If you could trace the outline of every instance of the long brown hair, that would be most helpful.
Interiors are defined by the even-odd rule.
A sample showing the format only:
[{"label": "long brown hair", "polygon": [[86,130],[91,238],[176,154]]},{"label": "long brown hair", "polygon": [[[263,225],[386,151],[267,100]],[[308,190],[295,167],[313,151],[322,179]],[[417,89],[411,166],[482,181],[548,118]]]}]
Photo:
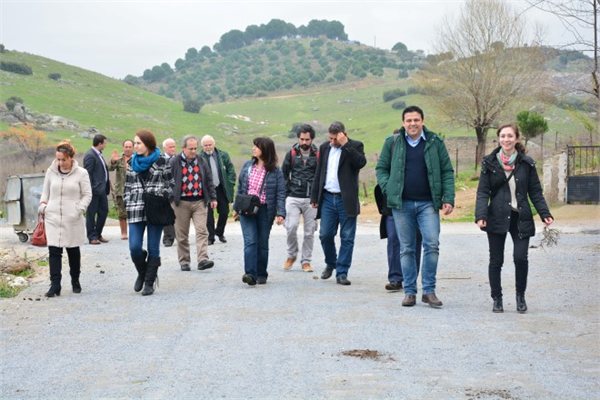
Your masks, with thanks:
[{"label": "long brown hair", "polygon": [[[497,131],[498,138],[500,133],[503,129],[508,128],[512,128],[515,133],[517,139],[521,139],[521,134],[519,130],[518,125],[514,123],[508,123],[500,126]],[[526,154],[526,150],[525,148],[520,141],[515,143],[515,148],[520,152],[523,154]]]},{"label": "long brown hair", "polygon": [[[266,171],[272,171],[277,168],[278,158],[276,152],[274,143],[272,139],[265,137],[258,137],[253,140],[253,144],[259,148],[261,152],[261,159],[263,160]],[[255,159],[257,157],[252,157]]]},{"label": "long brown hair", "polygon": [[135,133],[135,134],[146,147],[148,150],[148,154],[152,154],[155,150],[157,145],[156,139],[152,132],[151,132],[147,130],[140,130]]}]

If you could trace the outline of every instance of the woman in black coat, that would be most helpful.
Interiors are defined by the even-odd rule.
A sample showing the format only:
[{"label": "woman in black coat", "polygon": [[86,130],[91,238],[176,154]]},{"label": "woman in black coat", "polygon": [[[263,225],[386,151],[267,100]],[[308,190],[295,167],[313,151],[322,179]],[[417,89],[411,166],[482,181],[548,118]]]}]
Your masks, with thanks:
[{"label": "woman in black coat", "polygon": [[493,302],[493,312],[503,312],[501,277],[501,271],[504,259],[504,248],[507,231],[511,235],[514,246],[513,254],[516,276],[516,292],[517,312],[526,313],[527,307],[524,296],[527,283],[529,238],[535,235],[535,225],[528,198],[530,199],[544,223],[549,226],[553,221],[544,197],[534,160],[525,154],[525,150],[520,141],[520,133],[516,124],[505,124],[498,129],[497,133],[500,146],[483,159],[476,201],[475,220],[479,228],[487,232],[490,256],[489,269],[489,278]]}]

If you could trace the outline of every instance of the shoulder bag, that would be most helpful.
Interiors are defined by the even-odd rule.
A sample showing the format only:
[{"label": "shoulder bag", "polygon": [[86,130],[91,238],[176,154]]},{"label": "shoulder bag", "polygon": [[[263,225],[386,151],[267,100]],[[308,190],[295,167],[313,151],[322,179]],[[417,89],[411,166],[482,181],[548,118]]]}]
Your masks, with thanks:
[{"label": "shoulder bag", "polygon": [[239,213],[244,215],[249,216],[257,215],[259,211],[261,205],[259,197],[262,193],[267,179],[268,173],[267,171],[264,178],[259,191],[259,196],[246,194],[240,194],[236,195],[234,205],[234,209],[239,210]]},{"label": "shoulder bag", "polygon": [[144,211],[147,223],[150,225],[166,226],[173,225],[175,221],[175,213],[171,206],[169,201],[166,197],[149,193],[145,189],[144,181],[141,177],[140,179],[144,191],[142,197],[144,204]]}]

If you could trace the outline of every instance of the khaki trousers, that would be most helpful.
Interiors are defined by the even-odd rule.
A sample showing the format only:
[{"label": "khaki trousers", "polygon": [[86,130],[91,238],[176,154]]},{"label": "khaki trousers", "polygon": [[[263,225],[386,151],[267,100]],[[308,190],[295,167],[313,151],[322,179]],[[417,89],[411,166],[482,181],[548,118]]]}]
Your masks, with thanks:
[{"label": "khaki trousers", "polygon": [[190,264],[190,253],[189,238],[190,220],[192,220],[194,225],[196,236],[196,241],[197,263],[208,259],[208,240],[207,217],[207,207],[204,201],[180,201],[177,207],[173,201],[172,205],[176,217],[174,226],[177,243],[178,258],[180,265],[186,264]]}]

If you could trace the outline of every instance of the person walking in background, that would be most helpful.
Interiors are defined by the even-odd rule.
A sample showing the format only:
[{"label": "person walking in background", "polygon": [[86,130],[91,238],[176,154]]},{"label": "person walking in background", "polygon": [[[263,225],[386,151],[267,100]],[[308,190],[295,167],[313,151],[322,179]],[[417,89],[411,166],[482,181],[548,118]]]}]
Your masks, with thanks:
[{"label": "person walking in background", "polygon": [[[380,239],[387,239],[388,280],[385,289],[389,291],[400,291],[403,287],[403,278],[400,257],[400,241],[396,229],[392,211],[387,205],[387,199],[381,190],[380,186],[377,185],[374,193],[378,210],[381,216],[380,223]],[[421,255],[422,237],[417,228],[416,235],[416,244],[415,253],[417,269],[417,276],[419,272]]]},{"label": "person walking in background", "polygon": [[316,171],[319,152],[316,146],[312,143],[315,137],[315,131],[311,125],[304,124],[299,127],[297,134],[298,143],[293,146],[291,150],[286,153],[282,166],[282,170],[287,189],[285,226],[287,233],[287,248],[288,256],[283,266],[283,270],[290,270],[296,260],[299,247],[297,232],[301,214],[303,217],[303,228],[304,234],[301,258],[301,264],[303,272],[313,272],[311,264],[314,239],[314,233],[317,228],[317,210],[310,205],[310,197]]},{"label": "person walking in background", "polygon": [[493,303],[492,312],[503,313],[503,296],[501,282],[501,272],[504,260],[504,251],[507,232],[511,235],[513,243],[513,258],[515,266],[516,310],[520,313],[527,312],[525,297],[528,273],[528,251],[530,237],[535,236],[535,225],[530,204],[530,200],[546,226],[553,224],[553,219],[543,195],[543,191],[533,159],[526,155],[526,151],[520,142],[520,133],[516,124],[506,124],[499,127],[497,133],[499,146],[483,159],[476,199],[475,220],[478,226],[487,233],[489,246],[489,264],[488,271]]},{"label": "person walking in background", "polygon": [[268,275],[269,241],[270,233],[274,219],[280,226],[284,221],[286,216],[285,205],[285,182],[282,171],[277,165],[278,160],[274,143],[270,138],[259,137],[253,140],[253,154],[252,159],[245,162],[240,171],[238,182],[237,195],[244,194],[257,196],[261,200],[257,215],[244,215],[234,202],[233,213],[234,218],[240,215],[240,220],[244,242],[244,274],[241,281],[251,286],[267,283]]},{"label": "person walking in background", "polygon": [[[358,179],[360,170],[366,165],[363,142],[349,139],[343,123],[336,121],[329,126],[329,141],[322,144],[319,150],[320,154],[311,193],[311,204],[314,208],[318,208],[317,219],[321,218],[320,239],[325,257],[326,267],[322,273],[321,278],[326,279],[330,278],[335,268],[336,271],[336,282],[344,286],[352,283],[346,278],[351,265],[356,231],[357,217],[360,213],[360,207],[358,193]],[[336,251],[335,240],[339,224],[341,243],[338,256]]]},{"label": "person walking in background", "polygon": [[115,177],[116,175],[115,184],[112,193],[114,197],[114,205],[117,212],[121,233],[121,240],[128,240],[127,229],[127,215],[123,199],[123,194],[129,160],[130,160],[133,154],[133,141],[128,139],[122,143],[123,151],[120,157],[116,149],[112,153],[109,171],[116,171]]},{"label": "person walking in background", "polygon": [[[152,295],[154,291],[154,284],[157,280],[157,270],[161,266],[160,249],[160,239],[163,227],[147,223],[145,211],[145,205],[143,196],[144,192],[155,195],[171,198],[174,184],[170,166],[165,158],[160,156],[160,152],[157,146],[155,137],[150,131],[141,130],[136,132],[134,143],[135,152],[132,156],[127,174],[124,191],[124,196],[129,226],[129,243],[130,255],[138,273],[134,288],[135,293],[141,291],[143,296]],[[147,235],[147,251],[143,249],[143,240],[145,231]]]},{"label": "person walking in background", "polygon": [[92,190],[92,199],[88,207],[86,217],[86,223],[87,237],[90,244],[95,245],[109,242],[102,235],[103,230],[108,214],[108,199],[107,197],[110,192],[110,183],[107,164],[102,155],[102,153],[107,143],[107,139],[104,135],[98,134],[93,139],[93,147],[87,151],[84,157],[84,167],[88,172]]},{"label": "person walking in background", "polygon": [[210,170],[217,197],[217,205],[216,210],[219,216],[215,227],[214,211],[212,208],[208,210],[207,216],[208,244],[211,245],[215,243],[215,236],[219,237],[219,242],[226,243],[227,241],[224,234],[225,228],[229,214],[229,204],[233,202],[236,173],[228,153],[215,147],[215,141],[213,137],[209,135],[205,135],[201,141],[203,149],[201,155],[205,160]]},{"label": "person walking in background", "polygon": [[[174,225],[168,225],[164,226],[163,233],[163,237],[162,242],[165,247],[171,247],[175,240],[175,232]],[[169,161],[176,153],[176,143],[174,139],[168,138],[163,141],[163,156]]]},{"label": "person walking in background", "polygon": [[182,271],[190,271],[190,251],[189,240],[190,220],[192,220],[195,228],[196,240],[197,266],[198,270],[204,270],[214,267],[214,262],[208,258],[208,239],[207,218],[208,208],[214,209],[217,205],[217,197],[209,168],[205,160],[197,154],[198,146],[197,139],[193,136],[185,136],[183,140],[182,152],[169,160],[175,183],[172,206],[175,212],[175,229],[177,241],[177,250],[180,267]]},{"label": "person walking in background", "polygon": [[56,157],[46,172],[41,199],[38,212],[44,215],[47,241],[49,252],[49,263],[51,286],[45,297],[61,296],[61,275],[63,247],[67,249],[72,287],[74,293],[80,293],[82,290],[80,282],[81,262],[80,246],[84,243],[85,233],[84,213],[92,199],[92,192],[88,173],[85,169],[80,167],[75,159],[75,150],[67,139],[59,143],[56,149]]},{"label": "person walking in background", "polygon": [[453,168],[443,139],[424,126],[424,113],[418,106],[409,106],[402,111],[403,126],[400,130],[399,140],[395,141],[395,136],[390,136],[385,141],[376,168],[377,181],[387,198],[387,206],[391,208],[400,241],[401,265],[403,275],[405,296],[401,306],[414,306],[416,302],[418,271],[416,261],[416,230],[421,231],[424,251],[421,271],[422,277],[422,301],[433,307],[440,307],[444,304],[436,297],[436,278],[439,255],[440,208],[445,216],[453,212],[455,192]]}]

